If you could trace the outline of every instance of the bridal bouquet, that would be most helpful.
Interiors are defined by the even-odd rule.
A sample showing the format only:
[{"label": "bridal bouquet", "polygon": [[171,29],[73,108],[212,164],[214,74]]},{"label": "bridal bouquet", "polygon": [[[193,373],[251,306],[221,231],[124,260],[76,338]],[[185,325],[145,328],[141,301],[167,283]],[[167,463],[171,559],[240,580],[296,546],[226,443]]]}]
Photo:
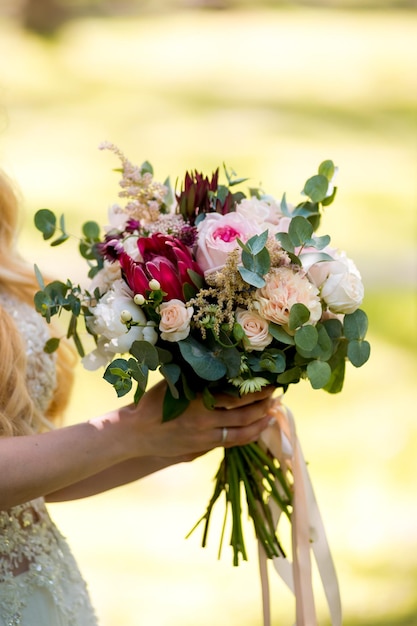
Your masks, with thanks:
[{"label": "bridal bouquet", "polygon": [[[301,202],[293,207],[284,196],[278,201],[257,186],[243,189],[247,181],[224,168],[225,183],[220,182],[219,169],[210,177],[195,171],[186,174],[180,188],[173,192],[169,180],[162,184],[154,179],[152,166],[147,162],[138,167],[132,164],[114,144],[102,144],[120,158],[120,197],[124,201],[110,207],[106,228],[91,221],[84,223],[78,249],[88,264],[88,284],[84,287],[67,280],[45,284],[39,270],[35,268],[40,288],[35,297],[36,308],[47,320],[64,310],[69,312],[68,336],[73,338],[86,369],[104,368],[104,377],[121,397],[133,388],[136,403],[147,388],[149,372],[158,370],[167,383],[163,407],[163,420],[175,419],[198,392],[208,408],[214,406],[216,391],[242,395],[271,385],[283,391],[306,378],[313,388],[335,393],[342,390],[347,360],[359,368],[369,357],[370,347],[365,338],[368,317],[360,308],[364,291],[359,271],[346,253],[331,246],[329,235],[316,236],[323,210],[335,200],[335,167],[331,161],[324,161],[304,185]],[[278,438],[271,444],[271,437],[245,446],[226,449],[216,477],[213,495],[201,520],[205,545],[212,508],[221,495],[225,495],[226,511],[231,511],[231,538],[234,565],[247,558],[242,526],[242,506],[246,507],[264,556],[272,560],[286,559],[277,531],[277,521],[282,512],[294,527],[297,491],[294,455],[298,446],[289,412],[277,401]],[[39,210],[35,217],[35,225],[54,246],[69,239],[63,215],[59,220],[49,209]],[[81,319],[94,348],[86,352],[79,324]],[[59,338],[50,339],[45,350],[56,350]]]}]

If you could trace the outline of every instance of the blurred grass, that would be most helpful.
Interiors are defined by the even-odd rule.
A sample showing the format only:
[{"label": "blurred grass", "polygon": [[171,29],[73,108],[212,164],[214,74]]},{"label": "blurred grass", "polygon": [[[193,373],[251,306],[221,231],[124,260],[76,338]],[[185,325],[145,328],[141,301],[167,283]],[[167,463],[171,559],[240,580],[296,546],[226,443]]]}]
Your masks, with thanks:
[{"label": "blurred grass", "polygon": [[[295,416],[339,572],[347,626],[401,626],[417,624],[415,592],[417,582],[416,419],[416,209],[417,119],[417,16],[414,11],[364,12],[289,7],[278,11],[171,12],[131,19],[73,21],[53,41],[22,33],[14,23],[0,21],[0,157],[3,167],[21,184],[25,209],[21,250],[44,270],[58,271],[61,277],[83,271],[68,246],[51,252],[32,228],[33,212],[44,205],[67,214],[68,228],[77,234],[81,220],[90,217],[104,223],[106,207],[117,199],[117,164],[112,156],[97,151],[98,143],[107,139],[116,142],[133,162],[152,161],[159,179],[182,177],[188,167],[211,171],[224,162],[243,176],[249,176],[279,198],[285,190],[290,201],[297,201],[302,184],[324,158],[332,158],[340,167],[336,203],[326,211],[322,229],[357,262],[365,281],[372,356],[363,369],[348,368],[345,390],[338,396],[330,396],[301,385],[289,391],[287,401]],[[260,595],[255,552],[249,527],[250,562],[233,570],[226,547],[221,562],[217,562],[217,539],[221,522],[221,510],[206,550],[200,549],[198,533],[185,542],[184,536],[205,508],[220,452],[215,452],[189,466],[175,467],[135,484],[85,501],[51,507],[60,527],[70,538],[88,580],[103,626],[164,625],[260,624]],[[117,403],[112,392],[97,376],[79,369],[69,420],[80,421]],[[274,623],[292,623],[292,599],[271,572]],[[322,599],[319,608],[326,624]]]}]

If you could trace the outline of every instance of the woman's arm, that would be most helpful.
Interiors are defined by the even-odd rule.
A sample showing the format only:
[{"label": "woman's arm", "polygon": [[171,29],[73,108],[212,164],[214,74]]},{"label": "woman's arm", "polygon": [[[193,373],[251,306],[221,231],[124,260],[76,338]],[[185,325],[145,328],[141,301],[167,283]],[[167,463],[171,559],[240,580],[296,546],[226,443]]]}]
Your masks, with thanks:
[{"label": "woman's arm", "polygon": [[[164,394],[163,383],[159,383],[147,392],[137,406],[131,405],[113,411],[84,423],[37,435],[0,438],[0,511],[40,496],[47,496],[51,499],[73,499],[100,492],[136,479],[178,461],[179,457],[197,456],[222,444],[222,428],[227,427],[229,431],[226,446],[241,445],[256,440],[268,424],[269,393],[241,400],[227,400],[229,409],[221,408],[210,411],[203,406],[201,399],[193,400],[183,414],[174,420],[162,423],[162,399]],[[241,406],[252,399],[252,404]],[[259,402],[253,402],[259,396]]]}]

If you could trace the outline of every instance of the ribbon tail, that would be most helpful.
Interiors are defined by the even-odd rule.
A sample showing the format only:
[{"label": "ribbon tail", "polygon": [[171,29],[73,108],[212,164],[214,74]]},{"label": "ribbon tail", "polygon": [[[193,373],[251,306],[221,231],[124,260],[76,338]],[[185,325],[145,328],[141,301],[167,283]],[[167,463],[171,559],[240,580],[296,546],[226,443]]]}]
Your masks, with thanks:
[{"label": "ribbon tail", "polygon": [[268,578],[267,565],[267,559],[264,551],[260,542],[258,542],[258,554],[259,566],[261,582],[262,598],[263,614],[263,626],[271,626],[270,596],[269,582]]}]

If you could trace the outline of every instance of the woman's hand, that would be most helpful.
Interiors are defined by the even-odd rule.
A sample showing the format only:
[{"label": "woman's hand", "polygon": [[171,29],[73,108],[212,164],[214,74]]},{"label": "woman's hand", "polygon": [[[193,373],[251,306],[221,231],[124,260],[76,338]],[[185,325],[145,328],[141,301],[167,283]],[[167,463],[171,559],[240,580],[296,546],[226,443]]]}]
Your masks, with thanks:
[{"label": "woman's hand", "polygon": [[246,444],[257,440],[261,432],[269,426],[272,418],[268,413],[271,402],[273,387],[266,388],[261,391],[238,398],[224,394],[216,395],[216,409],[210,410],[205,407],[200,396],[190,402],[186,410],[176,419],[162,423],[162,405],[166,384],[163,380],[145,393],[137,407],[131,405],[119,411],[121,420],[128,419],[133,427],[136,451],[136,456],[157,456],[174,458],[179,456],[183,460],[189,460],[218,446],[232,447]]}]

